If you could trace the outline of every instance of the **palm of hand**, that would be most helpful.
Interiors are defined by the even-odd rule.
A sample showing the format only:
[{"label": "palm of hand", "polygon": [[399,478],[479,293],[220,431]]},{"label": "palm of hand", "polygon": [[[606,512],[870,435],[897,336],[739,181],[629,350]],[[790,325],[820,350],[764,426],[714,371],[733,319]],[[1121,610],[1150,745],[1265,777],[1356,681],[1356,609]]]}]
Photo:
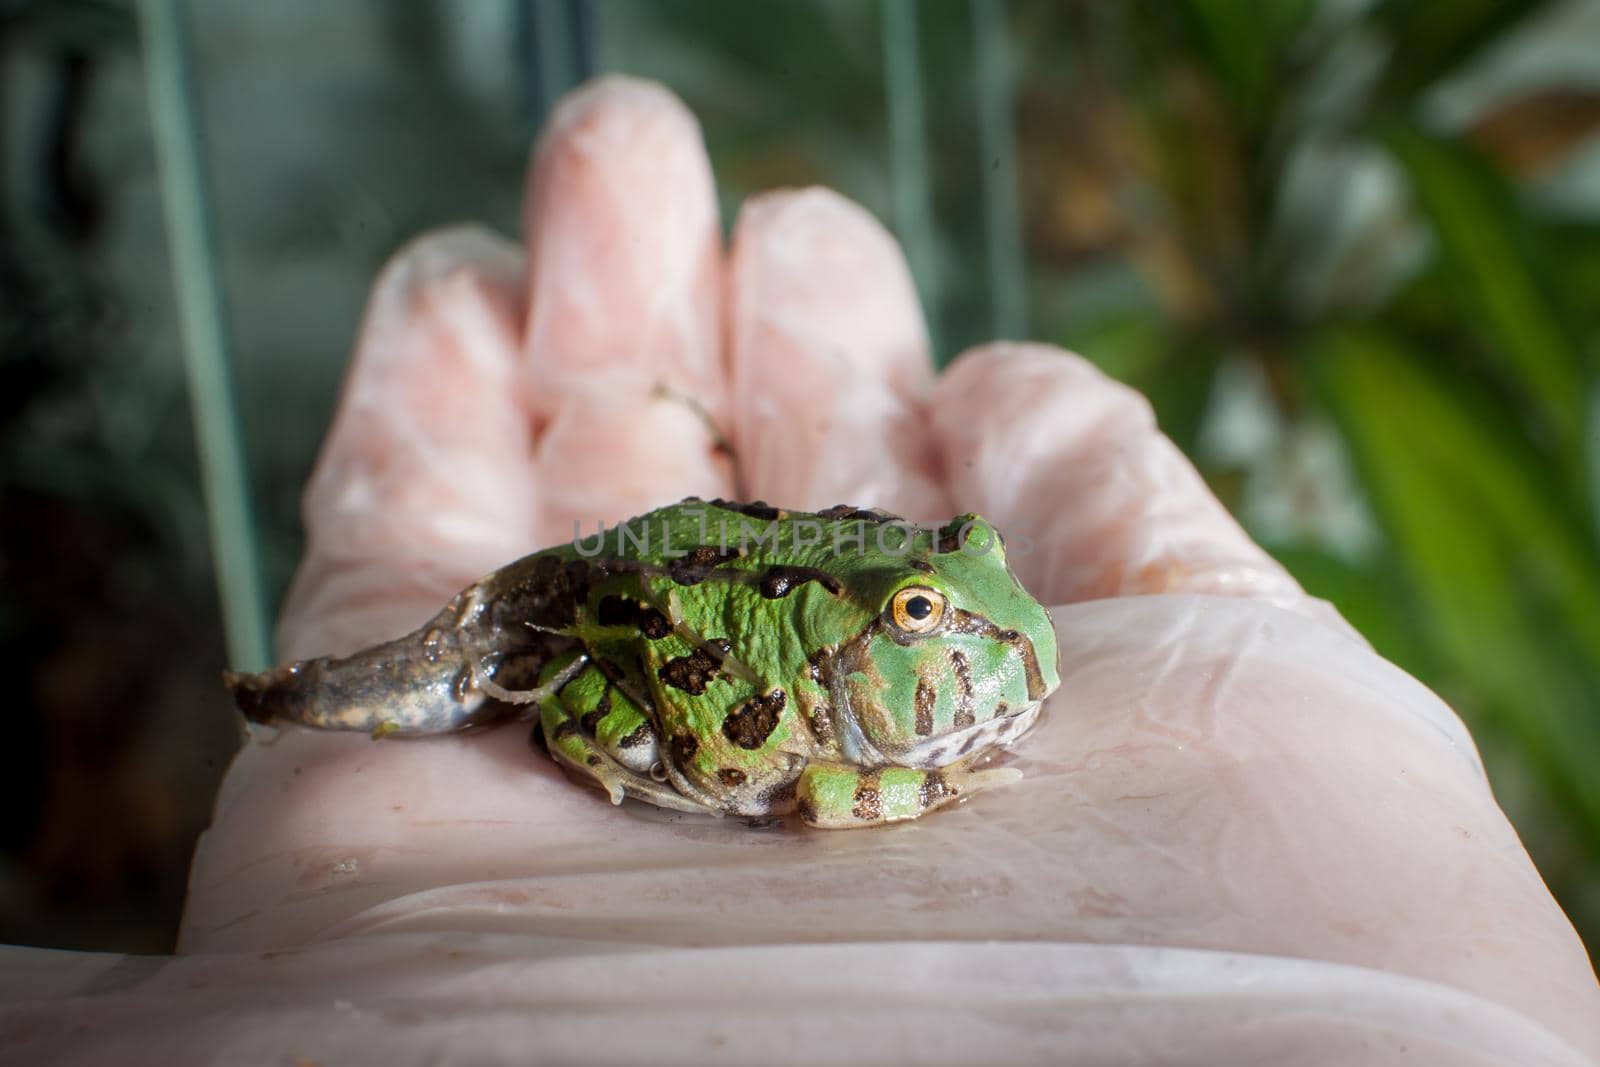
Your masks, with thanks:
[{"label": "palm of hand", "polygon": [[[1151,962],[1126,944],[1222,950],[1186,979],[1214,989],[1250,954],[1339,962],[1440,982],[1521,1012],[1595,1055],[1595,985],[1582,951],[1494,802],[1462,725],[1432,694],[1383,660],[1246,538],[1153,424],[1144,402],[1070,356],[1030,346],[990,346],[933,380],[912,288],[893,242],[857,208],[826,192],[778,193],[745,207],[729,254],[721,252],[710,174],[691,119],[665,93],[613,82],[567,102],[537,158],[528,205],[529,253],[473,230],[425,238],[402,254],[378,283],[340,413],[307,495],[308,552],[284,615],[285,657],[348,651],[409,629],[467,583],[510,558],[685,495],[759,497],[799,509],[857,502],[928,520],[978,510],[1026,545],[1011,556],[1026,586],[1055,608],[1064,685],[1014,759],[1024,781],[899,828],[835,834],[753,830],[738,821],[667,819],[574,786],[514,728],[408,744],[290,730],[239,755],[196,860],[183,946],[208,951],[281,948],[376,932],[486,931],[660,947],[924,941],[922,968],[959,970],[985,940],[1091,945],[1095,988]],[[718,448],[702,414],[726,431],[734,460]]]}]

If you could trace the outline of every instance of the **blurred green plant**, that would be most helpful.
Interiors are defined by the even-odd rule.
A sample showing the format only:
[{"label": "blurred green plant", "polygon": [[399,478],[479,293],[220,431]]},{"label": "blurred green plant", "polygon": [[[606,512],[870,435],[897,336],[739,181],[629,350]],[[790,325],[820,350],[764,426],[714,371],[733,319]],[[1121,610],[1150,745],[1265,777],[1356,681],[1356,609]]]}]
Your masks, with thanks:
[{"label": "blurred green plant", "polygon": [[[1028,2],[1008,4],[1021,159],[1014,175],[1028,246],[1032,334],[1082,352],[1151,396],[1161,422],[1255,534],[1317,594],[1332,600],[1385,654],[1436,688],[1472,723],[1499,793],[1547,878],[1591,946],[1600,946],[1600,390],[1600,196],[1575,209],[1547,192],[1586,153],[1600,171],[1600,71],[1559,54],[1600,54],[1596,5],[1488,0],[1175,0],[1171,3]],[[892,219],[877,6],[824,2],[737,14],[722,4],[608,5],[606,66],[665,78],[701,113],[728,201],[771,184],[824,180]],[[937,0],[917,5],[940,288],[928,310],[949,355],[992,332],[978,186],[994,160],[979,158],[972,34],[978,1]]]},{"label": "blurred green plant", "polygon": [[[1098,269],[1127,269],[1143,282],[1123,305],[1067,306],[1042,331],[1105,362],[1151,394],[1163,422],[1263,541],[1284,558],[1312,591],[1332,599],[1391,657],[1441,691],[1475,727],[1495,782],[1542,869],[1592,947],[1600,942],[1600,537],[1596,531],[1594,222],[1553,211],[1539,194],[1543,179],[1593,143],[1600,121],[1600,81],[1560,82],[1557,64],[1533,84],[1493,73],[1533,69],[1562,34],[1600,28],[1573,5],[1405,0],[1356,4],[1185,2],[1022,11],[1046,24],[1020,38],[1040,42],[1026,128],[1038,139],[1085,127],[1096,140],[1075,182],[1119,208],[1105,235],[1073,229],[1074,206],[1063,206],[1065,244]],[[1194,387],[1222,366],[1260,383],[1257,417],[1273,428],[1254,451],[1207,448],[1226,432],[1216,376],[1201,406]],[[1341,535],[1314,499],[1332,489],[1370,517],[1366,537]],[[1335,470],[1294,465],[1297,442],[1333,428]],[[1283,499],[1312,502],[1295,521],[1273,521],[1259,482]],[[1041,174],[1037,212],[1074,187]],[[1037,288],[1072,288],[1076,267],[1035,275]]]}]

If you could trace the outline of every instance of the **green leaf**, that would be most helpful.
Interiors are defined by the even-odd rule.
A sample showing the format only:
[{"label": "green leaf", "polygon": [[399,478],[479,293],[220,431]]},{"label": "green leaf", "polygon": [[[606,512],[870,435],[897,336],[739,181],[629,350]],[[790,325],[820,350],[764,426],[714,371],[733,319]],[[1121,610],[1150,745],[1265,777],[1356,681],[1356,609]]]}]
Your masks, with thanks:
[{"label": "green leaf", "polygon": [[1406,100],[1470,62],[1487,45],[1502,38],[1512,26],[1546,7],[1548,0],[1388,0],[1377,7],[1372,17],[1386,32],[1392,47],[1382,81],[1382,94],[1390,100]]},{"label": "green leaf", "polygon": [[[1564,306],[1574,309],[1580,317],[1576,325],[1579,337],[1600,338],[1600,300],[1593,299],[1593,294],[1600,293],[1600,222],[1586,219],[1568,219],[1544,230],[1551,261],[1561,266],[1554,280],[1559,284]],[[1600,364],[1592,363],[1592,367],[1600,368]]]},{"label": "green leaf", "polygon": [[1456,378],[1429,371],[1426,358],[1392,337],[1371,332],[1341,331],[1325,335],[1312,346],[1312,364],[1324,398],[1346,433],[1371,499],[1418,597],[1425,631],[1443,661],[1487,698],[1495,716],[1519,736],[1553,785],[1582,814],[1590,841],[1600,843],[1600,717],[1592,699],[1600,684],[1600,565],[1581,520],[1550,478],[1539,476],[1541,459],[1495,406],[1465,389]]},{"label": "green leaf", "polygon": [[1226,86],[1237,109],[1257,117],[1274,103],[1273,83],[1295,37],[1316,7],[1307,0],[1271,0],[1265,3],[1241,3],[1236,0],[1187,0],[1178,7],[1190,24],[1194,52],[1205,59],[1222,84]]},{"label": "green leaf", "polygon": [[1399,121],[1384,125],[1383,136],[1407,174],[1416,199],[1433,226],[1443,266],[1455,283],[1448,288],[1460,316],[1476,330],[1487,352],[1498,361],[1502,377],[1534,407],[1540,422],[1551,430],[1563,455],[1576,455],[1584,436],[1586,387],[1582,353],[1531,248],[1532,240],[1506,182],[1462,147],[1434,139]]},{"label": "green leaf", "polygon": [[1211,402],[1216,371],[1228,352],[1207,338],[1198,336],[1177,337],[1168,345],[1161,362],[1137,384],[1150,401],[1163,432],[1189,455],[1195,454],[1206,412]]}]

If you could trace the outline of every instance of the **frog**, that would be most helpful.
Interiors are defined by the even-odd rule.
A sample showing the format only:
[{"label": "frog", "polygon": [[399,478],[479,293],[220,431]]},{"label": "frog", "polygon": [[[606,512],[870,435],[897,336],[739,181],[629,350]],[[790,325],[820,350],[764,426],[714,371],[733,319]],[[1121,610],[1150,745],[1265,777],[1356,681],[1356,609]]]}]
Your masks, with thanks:
[{"label": "frog", "polygon": [[975,512],[923,527],[878,509],[841,505],[815,512],[692,497],[511,562],[463,590],[423,626],[405,636],[341,657],[322,657],[223,678],[239,711],[252,723],[368,732],[375,738],[422,737],[478,729],[514,718],[533,721],[533,741],[576,780],[599,789],[615,805],[630,799],[672,811],[764,819],[797,815],[805,827],[853,829],[911,820],[1021,776],[1015,768],[989,764],[1034,725],[1060,680],[1058,643],[1048,610],[1025,590],[1009,565],[1001,531]]}]

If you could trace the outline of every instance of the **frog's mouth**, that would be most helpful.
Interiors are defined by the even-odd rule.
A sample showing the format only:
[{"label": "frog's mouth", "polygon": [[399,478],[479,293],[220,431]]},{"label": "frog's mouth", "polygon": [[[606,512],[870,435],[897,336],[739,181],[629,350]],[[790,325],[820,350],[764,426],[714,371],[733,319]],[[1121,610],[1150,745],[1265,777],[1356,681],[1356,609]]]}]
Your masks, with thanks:
[{"label": "frog's mouth", "polygon": [[886,754],[888,763],[917,768],[934,768],[945,767],[966,757],[990,748],[1008,745],[1026,733],[1036,723],[1043,701],[1035,701],[1021,706],[1014,712],[987,720],[965,729],[926,739],[900,753]]},{"label": "frog's mouth", "polygon": [[841,692],[842,704],[835,705],[846,713],[839,717],[839,736],[844,757],[848,762],[863,766],[900,766],[924,769],[944,767],[986,749],[1008,745],[1026,733],[1037,721],[1043,701],[1030,702],[1007,714],[989,719],[964,729],[929,738],[902,749],[887,751],[872,743],[849,706],[848,692]]}]

